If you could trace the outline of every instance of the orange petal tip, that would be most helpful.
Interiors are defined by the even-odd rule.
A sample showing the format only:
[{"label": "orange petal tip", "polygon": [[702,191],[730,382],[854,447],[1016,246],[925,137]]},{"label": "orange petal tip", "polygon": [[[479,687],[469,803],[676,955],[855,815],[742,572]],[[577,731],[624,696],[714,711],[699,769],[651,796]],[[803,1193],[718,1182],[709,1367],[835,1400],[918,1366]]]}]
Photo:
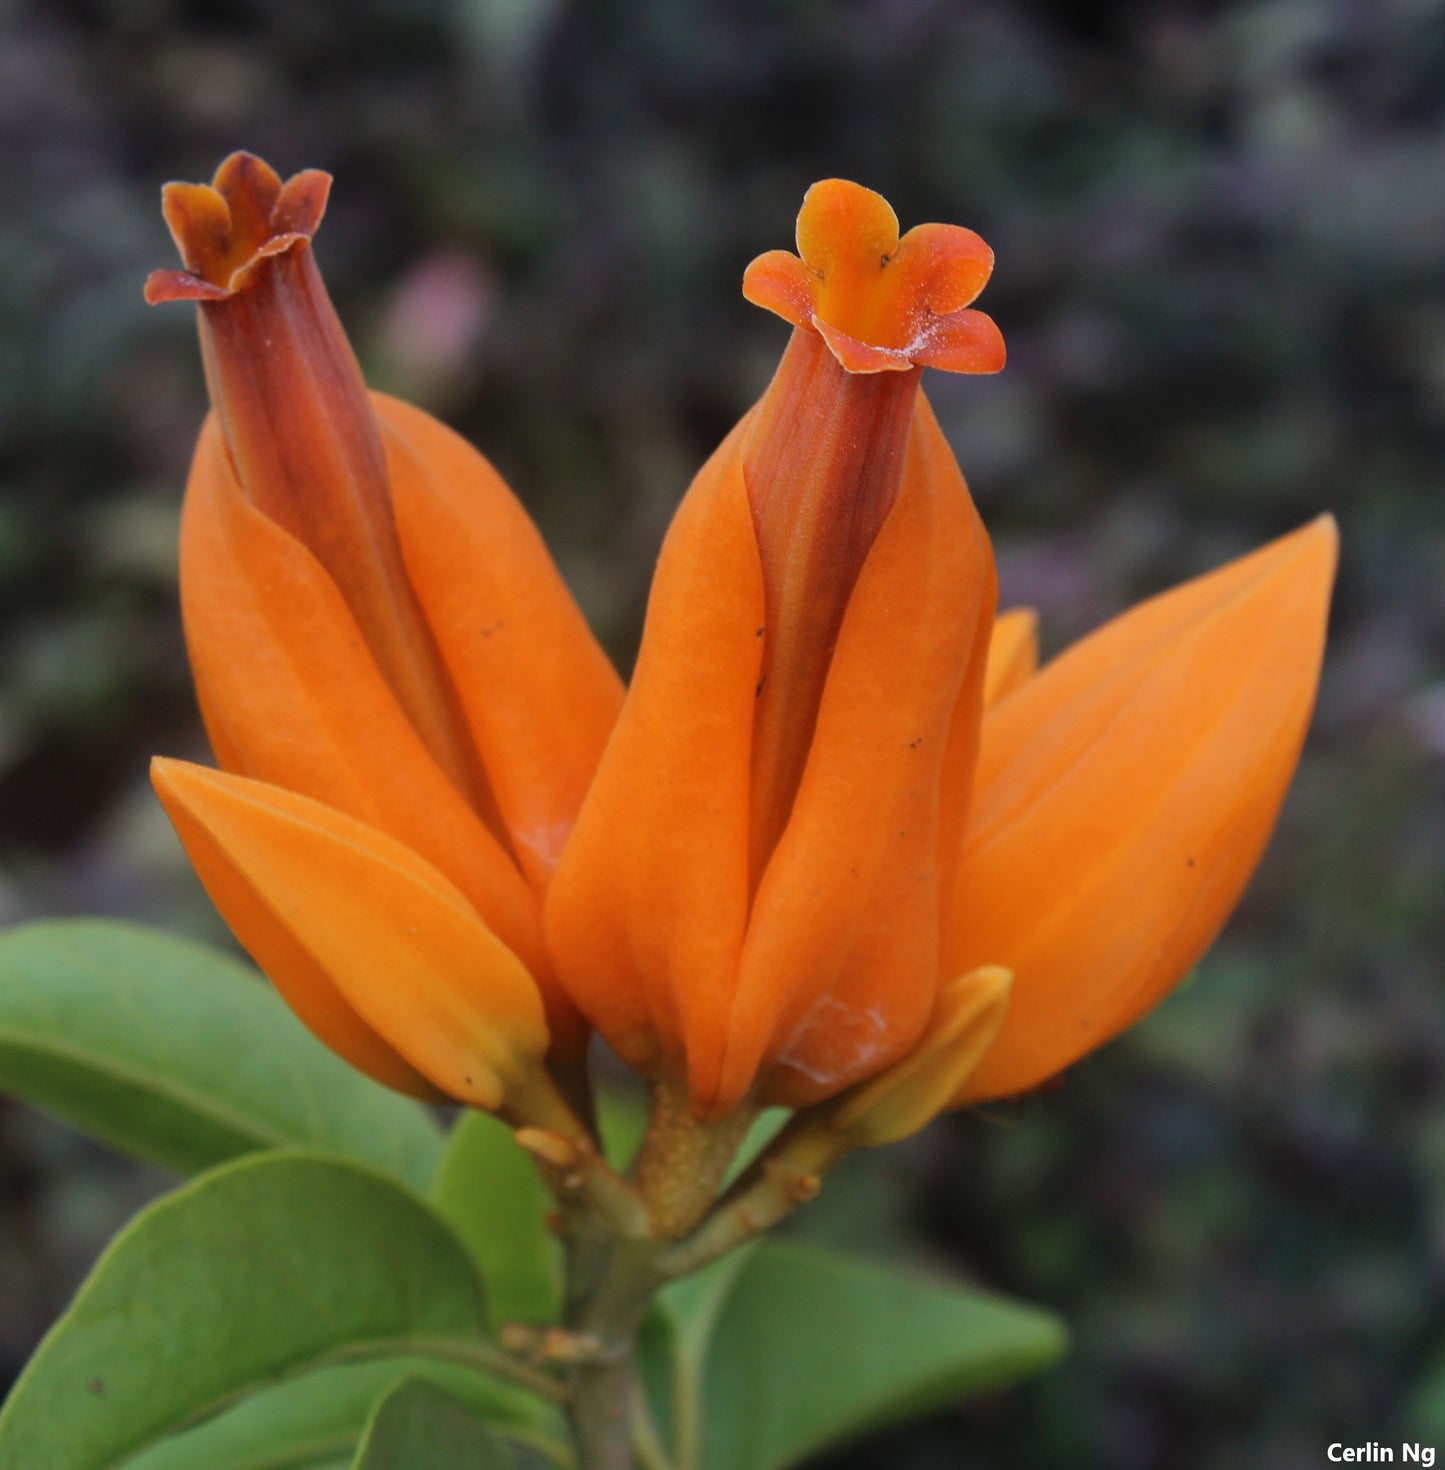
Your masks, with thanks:
[{"label": "orange petal tip", "polygon": [[840,364],[853,374],[906,370],[917,365],[956,372],[993,373],[1004,367],[1005,353],[1002,335],[988,316],[968,308],[990,278],[993,252],[972,230],[936,223],[915,227],[900,238],[896,216],[882,196],[847,180],[831,179],[814,184],[805,197],[797,225],[798,255],[776,249],[756,258],[744,273],[744,297],[799,327],[817,329]]},{"label": "orange petal tip", "polygon": [[267,783],[176,760],[153,760],[152,782],[213,903],[303,1021],[345,1059],[388,1085],[415,1092],[417,1080],[449,1097],[492,1111],[532,1086],[550,1041],[541,996],[532,975],[441,872],[399,840],[326,804]]},{"label": "orange petal tip", "polygon": [[264,161],[251,153],[235,152],[222,162],[210,185],[172,182],[162,190],[163,213],[185,268],[156,270],[146,281],[145,294],[149,304],[179,300],[212,301],[225,299],[244,287],[256,264],[312,239],[325,213],[332,177],[320,170],[303,170],[284,182]]}]

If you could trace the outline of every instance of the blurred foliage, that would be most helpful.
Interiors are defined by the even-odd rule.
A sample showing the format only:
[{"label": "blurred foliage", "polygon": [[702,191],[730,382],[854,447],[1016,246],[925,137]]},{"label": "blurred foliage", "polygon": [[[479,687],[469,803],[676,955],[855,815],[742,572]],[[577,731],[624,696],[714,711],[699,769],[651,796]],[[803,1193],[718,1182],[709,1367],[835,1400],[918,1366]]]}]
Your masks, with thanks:
[{"label": "blurred foliage", "polygon": [[[828,0],[204,0],[14,0],[0,8],[0,919],[100,910],[216,932],[143,781],[147,753],[201,751],[176,616],[173,545],[179,490],[205,400],[187,311],[141,305],[144,271],[173,259],[156,204],[165,177],[204,178],[233,146],[339,179],[318,254],[374,382],[430,405],[494,456],[542,525],[574,588],[623,666],[635,647],[651,558],[686,480],[770,374],[785,329],[740,301],[738,277],[752,254],[785,243],[805,185],[838,173],[882,189],[903,219],[967,222],[994,245],[1000,265],[983,303],[1006,330],[1011,364],[996,380],[933,378],[929,390],[997,540],[1006,601],[1038,604],[1052,649],[1137,598],[1329,508],[1342,520],[1344,556],[1330,664],[1307,760],[1265,867],[1221,946],[1156,1018],[1042,1098],[944,1123],[908,1149],[860,1163],[819,1201],[811,1228],[879,1248],[925,1249],[998,1287],[1064,1310],[1078,1328],[1074,1358],[1044,1383],[828,1462],[834,1466],[1287,1470],[1319,1464],[1330,1440],[1388,1440],[1445,1379],[1445,1027],[1438,960],[1445,951],[1445,285],[1445,2],[1429,0],[1171,0],[1165,4]],[[0,1112],[0,1382],[19,1364],[103,1237],[154,1184],[18,1107]]]}]

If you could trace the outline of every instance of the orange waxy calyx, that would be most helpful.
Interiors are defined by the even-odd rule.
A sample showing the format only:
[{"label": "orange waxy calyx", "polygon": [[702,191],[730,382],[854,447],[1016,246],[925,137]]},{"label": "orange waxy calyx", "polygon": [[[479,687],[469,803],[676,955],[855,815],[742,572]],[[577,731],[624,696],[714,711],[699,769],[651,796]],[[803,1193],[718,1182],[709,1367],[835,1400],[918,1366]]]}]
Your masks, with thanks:
[{"label": "orange waxy calyx", "polygon": [[797,326],[817,331],[842,367],[855,374],[904,371],[918,365],[963,373],[994,373],[1004,367],[1006,347],[996,325],[986,314],[969,308],[993,272],[993,252],[971,229],[934,223],[915,227],[900,238],[896,215],[881,195],[848,181],[830,178],[808,190],[797,224],[797,254],[776,249],[754,259],[744,276],[745,297]]}]

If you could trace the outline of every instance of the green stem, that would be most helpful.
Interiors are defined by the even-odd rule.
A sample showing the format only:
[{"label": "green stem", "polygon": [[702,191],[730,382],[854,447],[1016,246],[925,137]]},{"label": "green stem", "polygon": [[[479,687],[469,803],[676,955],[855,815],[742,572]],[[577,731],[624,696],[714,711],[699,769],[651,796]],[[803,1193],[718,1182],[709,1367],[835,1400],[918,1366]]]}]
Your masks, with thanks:
[{"label": "green stem", "polygon": [[[572,1330],[596,1343],[596,1359],[576,1365],[572,1378],[569,1411],[578,1453],[579,1470],[633,1470],[633,1406],[639,1390],[635,1363],[637,1331],[647,1304],[661,1281],[651,1264],[657,1248],[653,1242],[613,1241],[589,1291],[575,1299],[568,1324]],[[588,1266],[595,1269],[592,1243],[588,1242]]]},{"label": "green stem", "polygon": [[672,1279],[694,1273],[772,1228],[800,1205],[816,1197],[823,1177],[853,1147],[849,1137],[814,1119],[792,1122],[689,1234],[659,1256],[656,1267],[666,1278]]},{"label": "green stem", "polygon": [[678,1470],[699,1470],[701,1447],[701,1383],[697,1365],[690,1354],[679,1349],[675,1351],[674,1372],[672,1377],[674,1429],[674,1447]]},{"label": "green stem", "polygon": [[676,1240],[688,1234],[713,1206],[725,1175],[756,1114],[756,1106],[745,1104],[715,1123],[697,1119],[691,1109],[685,1081],[664,1077],[653,1087],[653,1109],[636,1167],[636,1180],[647,1210],[653,1236],[662,1241]]},{"label": "green stem", "polygon": [[633,1387],[633,1362],[629,1354],[613,1362],[580,1370],[575,1382],[571,1412],[580,1470],[633,1470],[630,1410]]}]

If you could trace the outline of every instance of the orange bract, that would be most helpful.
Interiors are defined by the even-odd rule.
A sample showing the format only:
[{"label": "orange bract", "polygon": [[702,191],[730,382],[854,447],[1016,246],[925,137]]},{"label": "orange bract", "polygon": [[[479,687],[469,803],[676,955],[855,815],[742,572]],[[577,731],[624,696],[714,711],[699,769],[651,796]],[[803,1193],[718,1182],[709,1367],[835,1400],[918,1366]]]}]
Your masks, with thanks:
[{"label": "orange bract", "polygon": [[437,1096],[449,1096],[495,1110],[540,1062],[549,1040],[540,998],[529,972],[480,920],[460,892],[407,846],[318,802],[275,787],[180,762],[156,760],[154,783],[214,901],[304,1020],[343,1056],[381,1081],[427,1095],[413,1080],[424,1077]]},{"label": "orange bract", "polygon": [[1036,614],[1030,609],[1015,609],[1000,615],[994,623],[989,651],[984,693],[985,707],[991,707],[1026,683],[1037,670],[1039,652]]}]

